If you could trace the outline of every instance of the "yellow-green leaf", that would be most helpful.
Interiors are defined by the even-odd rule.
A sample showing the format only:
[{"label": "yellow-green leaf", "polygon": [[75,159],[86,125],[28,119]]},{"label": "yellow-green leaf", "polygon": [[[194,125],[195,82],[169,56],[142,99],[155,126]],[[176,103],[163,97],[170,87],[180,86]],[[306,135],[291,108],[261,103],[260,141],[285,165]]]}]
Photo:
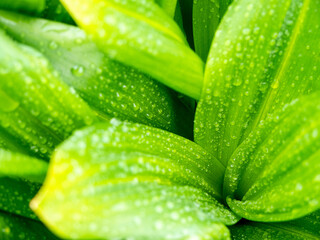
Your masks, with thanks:
[{"label": "yellow-green leaf", "polygon": [[148,74],[157,80],[172,88],[196,99],[199,98],[203,82],[203,64],[200,58],[189,48],[179,27],[170,16],[169,16],[152,0],[141,1],[135,0],[122,1],[110,0],[92,0],[88,1],[84,4],[82,0],[63,0],[62,2],[79,25],[93,40],[101,50],[120,62],[136,68]]},{"label": "yellow-green leaf", "polygon": [[195,141],[211,152],[226,165],[231,155],[237,147],[259,123],[276,109],[283,106],[299,96],[310,93],[319,88],[320,76],[319,64],[320,60],[320,13],[320,0],[240,0],[232,3],[218,28],[210,52],[205,73],[205,82],[200,102],[197,109],[195,127]]},{"label": "yellow-green leaf", "polygon": [[61,237],[71,239],[97,239],[124,238],[153,239],[184,239],[192,237],[199,239],[228,239],[228,231],[223,224],[233,224],[239,219],[214,198],[220,198],[221,178],[223,174],[223,166],[200,147],[192,142],[162,130],[131,123],[122,123],[117,120],[113,119],[108,123],[92,126],[77,132],[60,146],[53,157],[44,185],[31,204],[32,208],[43,222],[55,233]]},{"label": "yellow-green leaf", "polygon": [[184,106],[173,92],[164,86],[138,71],[112,60],[99,51],[93,42],[88,39],[83,31],[75,27],[42,19],[33,18],[18,14],[2,11],[0,11],[0,25],[14,38],[39,50],[50,60],[54,68],[60,73],[61,77],[66,83],[74,88],[77,92],[98,114],[104,118],[115,117],[122,120],[127,120],[160,128],[191,138],[192,134],[192,112]]},{"label": "yellow-green leaf", "polygon": [[318,92],[317,93],[297,100],[290,104],[285,106],[283,111],[277,112],[272,116],[263,121],[259,125],[239,147],[232,156],[230,160],[225,174],[224,189],[224,193],[227,198],[228,204],[234,212],[243,217],[252,220],[265,222],[291,220],[305,215],[320,208],[320,120],[320,96]]},{"label": "yellow-green leaf", "polygon": [[0,102],[0,136],[4,141],[9,140],[9,144],[6,144],[9,149],[16,150],[20,150],[42,158],[48,158],[55,146],[67,137],[76,129],[91,124],[96,121],[96,117],[87,104],[71,89],[59,79],[56,72],[53,72],[47,60],[39,53],[29,47],[18,44],[12,40],[0,30],[0,44],[1,48],[0,63],[0,99],[11,99],[7,102]]}]

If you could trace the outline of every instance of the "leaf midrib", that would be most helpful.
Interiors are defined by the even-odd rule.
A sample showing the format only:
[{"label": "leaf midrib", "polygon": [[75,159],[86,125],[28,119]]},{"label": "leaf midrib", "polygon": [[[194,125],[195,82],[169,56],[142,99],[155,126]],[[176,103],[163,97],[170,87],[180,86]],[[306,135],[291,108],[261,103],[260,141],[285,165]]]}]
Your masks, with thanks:
[{"label": "leaf midrib", "polygon": [[[289,60],[291,56],[295,46],[296,40],[300,32],[300,30],[303,24],[307,14],[306,14],[308,9],[309,9],[310,4],[310,0],[306,0],[300,12],[299,16],[296,21],[296,24],[293,29],[293,35],[291,38],[284,54],[283,60],[282,60],[274,78],[274,80],[272,84],[274,84],[280,80],[278,79],[282,79],[285,71],[284,70],[289,64]],[[254,122],[252,129],[255,129],[262,119],[264,119],[267,114],[269,109],[269,105],[271,105],[273,99],[275,98],[277,89],[271,88],[266,97]]]},{"label": "leaf midrib", "polygon": [[122,13],[127,16],[131,17],[135,19],[143,22],[158,30],[159,30],[172,38],[183,44],[185,44],[185,43],[178,35],[166,28],[162,25],[148,18],[146,18],[142,15],[136,13],[132,11],[127,10],[124,8],[119,6],[112,3],[109,3],[109,6]]}]

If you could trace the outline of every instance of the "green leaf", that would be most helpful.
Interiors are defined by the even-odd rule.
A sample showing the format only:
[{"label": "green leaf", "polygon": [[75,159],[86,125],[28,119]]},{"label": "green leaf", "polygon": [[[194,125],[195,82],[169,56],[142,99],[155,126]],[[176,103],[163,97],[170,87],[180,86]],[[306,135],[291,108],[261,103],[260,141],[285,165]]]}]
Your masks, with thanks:
[{"label": "green leaf", "polygon": [[192,14],[193,0],[179,0],[179,3],[181,11],[183,21],[184,31],[186,34],[187,39],[191,48],[194,49],[193,31],[192,24]]},{"label": "green leaf", "polygon": [[42,223],[30,219],[15,215],[5,212],[0,211],[0,239],[5,240],[11,240],[16,239],[23,240],[21,239],[28,240],[57,240],[58,238],[53,235],[46,228]]},{"label": "green leaf", "polygon": [[239,240],[248,239],[253,240],[270,239],[285,240],[289,239],[294,240],[316,240],[320,238],[320,212],[318,211],[305,217],[295,220],[287,222],[275,223],[261,223],[255,222],[243,221],[236,225],[230,227],[231,234],[233,240]]},{"label": "green leaf", "polygon": [[24,155],[17,153],[10,152],[2,149],[0,149],[0,177],[4,176],[13,177],[18,177],[22,178],[41,183],[44,179],[48,168],[48,163],[41,160]]},{"label": "green leaf", "polygon": [[88,1],[84,4],[82,0],[63,0],[62,2],[79,25],[93,40],[101,50],[109,55],[113,58],[123,63],[141,70],[166,85],[195,99],[199,98],[203,82],[203,63],[199,57],[188,47],[184,36],[179,27],[154,1],[150,0],[145,1],[131,0],[127,1],[105,0],[94,0]]},{"label": "green leaf", "polygon": [[164,11],[168,13],[167,14],[173,18],[175,15],[177,4],[177,0],[155,0],[156,3],[163,8]]},{"label": "green leaf", "polygon": [[7,0],[1,0],[0,3],[0,9],[3,9],[17,11],[25,13],[38,13],[42,12],[45,8],[45,0],[13,0],[15,1]]},{"label": "green leaf", "polygon": [[58,78],[56,73],[52,71],[46,59],[33,49],[14,42],[0,30],[0,45],[5,47],[1,50],[0,61],[0,93],[1,99],[11,99],[7,102],[0,102],[0,136],[4,141],[9,140],[7,146],[13,146],[12,150],[21,150],[21,152],[26,153],[43,158],[48,158],[55,146],[70,135],[76,129],[91,124],[96,121],[96,117],[87,105],[70,89]]},{"label": "green leaf", "polygon": [[66,10],[62,5],[59,0],[46,0],[46,6],[42,13],[41,12],[40,17],[56,21],[70,24],[74,24],[74,22],[73,20]]},{"label": "green leaf", "polygon": [[228,231],[223,224],[233,224],[239,219],[213,197],[220,197],[221,178],[223,174],[223,169],[221,164],[195,143],[178,136],[159,129],[131,123],[122,123],[113,118],[109,123],[99,124],[77,132],[60,146],[53,157],[44,185],[31,204],[32,208],[43,222],[55,233],[63,238],[82,239],[119,238],[156,239],[183,239],[194,237],[200,239],[228,239]]},{"label": "green leaf", "polygon": [[320,97],[318,93],[294,101],[292,104],[286,106],[283,111],[277,112],[271,117],[262,122],[238,148],[230,160],[225,174],[224,193],[227,197],[228,204],[233,211],[239,215],[250,220],[261,221],[280,221],[294,219],[305,215],[320,208],[320,164],[319,160],[320,154]]},{"label": "green leaf", "polygon": [[218,29],[213,42],[205,72],[205,81],[203,93],[197,109],[195,124],[195,141],[211,152],[226,165],[231,155],[237,147],[257,125],[276,109],[283,106],[299,96],[304,94],[308,94],[319,89],[320,76],[319,59],[320,45],[318,40],[320,36],[320,0],[258,0],[254,1],[248,0],[240,0],[231,4]]},{"label": "green leaf", "polygon": [[212,41],[213,37],[222,18],[224,14],[232,0],[193,0],[193,10],[192,14],[193,20],[193,34],[194,38],[195,50],[205,63],[206,62],[209,51]]},{"label": "green leaf", "polygon": [[32,211],[29,206],[29,203],[39,190],[41,185],[40,183],[30,181],[20,178],[12,178],[0,176],[0,210],[2,210],[22,216],[27,217],[33,219],[37,219],[36,215]]},{"label": "green leaf", "polygon": [[83,31],[75,27],[40,19],[33,18],[9,12],[0,11],[0,25],[12,36],[17,40],[36,48],[44,54],[51,62],[54,68],[60,73],[61,77],[66,83],[74,88],[77,92],[98,114],[104,118],[115,117],[119,119],[132,121],[149,125],[160,128],[183,135],[187,137],[191,137],[192,125],[193,117],[192,112],[182,105],[172,91],[136,70],[121,64],[112,60],[99,51],[95,45],[86,36]]}]

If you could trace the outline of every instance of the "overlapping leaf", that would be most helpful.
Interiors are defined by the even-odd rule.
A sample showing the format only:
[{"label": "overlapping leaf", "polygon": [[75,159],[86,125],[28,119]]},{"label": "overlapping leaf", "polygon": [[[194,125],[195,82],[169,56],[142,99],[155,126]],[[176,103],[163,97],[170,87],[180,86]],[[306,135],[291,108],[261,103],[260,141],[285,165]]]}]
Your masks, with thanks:
[{"label": "overlapping leaf", "polygon": [[16,11],[20,11],[26,13],[33,13],[38,14],[44,10],[45,9],[46,1],[47,0],[16,0],[12,1],[8,0],[1,0],[0,3],[0,9],[12,10]]},{"label": "overlapping leaf", "polygon": [[206,62],[209,51],[212,41],[213,37],[222,18],[224,14],[232,0],[193,0],[193,11],[192,15],[193,19],[193,32],[195,49],[196,51],[202,59],[202,60]]},{"label": "overlapping leaf", "polygon": [[0,239],[5,240],[21,239],[28,240],[57,240],[58,238],[48,231],[45,226],[41,223],[30,219],[4,212],[0,211]]},{"label": "overlapping leaf", "polygon": [[243,240],[247,239],[254,240],[268,239],[287,240],[316,240],[320,238],[320,215],[318,211],[305,217],[295,220],[287,222],[275,223],[263,223],[244,221],[234,226],[230,227],[232,239],[237,240]]},{"label": "overlapping leaf", "polygon": [[0,97],[3,101],[0,102],[0,136],[3,142],[6,142],[5,147],[38,156],[42,158],[48,158],[55,146],[68,136],[76,129],[93,123],[96,119],[95,115],[87,105],[70,89],[61,81],[51,69],[46,59],[34,50],[28,47],[15,43],[1,31],[0,36],[1,56],[0,57]]},{"label": "overlapping leaf", "polygon": [[287,106],[283,112],[277,113],[273,116],[262,122],[239,147],[233,155],[229,162],[225,175],[224,189],[229,205],[234,212],[247,219],[261,221],[280,221],[294,219],[305,215],[320,208],[320,120],[320,95],[317,93],[296,101],[289,106]]},{"label": "overlapping leaf", "polygon": [[208,60],[205,76],[205,85],[196,114],[195,133],[195,140],[226,164],[231,155],[236,148],[257,125],[262,120],[276,109],[283,106],[300,95],[307,94],[319,88],[320,67],[318,67],[319,59],[320,45],[318,40],[320,36],[320,1],[298,0],[259,0],[255,1],[247,0],[241,0],[231,4],[219,27],[214,39]]},{"label": "overlapping leaf", "polygon": [[98,50],[94,43],[91,42],[81,30],[75,27],[40,19],[32,18],[4,11],[0,11],[0,25],[11,35],[16,39],[22,42],[38,49],[49,58],[54,68],[58,70],[63,80],[75,89],[84,100],[103,117],[107,118],[111,117],[145,124],[164,129],[189,137],[191,136],[192,122],[192,113],[182,105],[172,91],[136,70],[125,66],[110,59]]},{"label": "overlapping leaf", "polygon": [[2,149],[0,149],[0,177],[6,176],[11,177],[22,178],[33,181],[41,183],[44,179],[48,168],[48,163],[38,159],[27,156],[22,154],[10,152]]},{"label": "overlapping leaf", "polygon": [[29,202],[39,190],[42,182],[46,174],[48,164],[42,160],[37,159],[24,155],[0,149],[0,210],[2,210],[30,218],[35,219],[36,217],[29,207]]},{"label": "overlapping leaf", "polygon": [[125,64],[135,67],[148,74],[157,80],[174,89],[194,98],[199,98],[203,81],[203,64],[201,60],[187,45],[183,34],[177,24],[152,0],[138,1],[139,0],[119,1],[112,0],[86,1],[86,4],[79,0],[64,0],[63,3],[77,22],[93,40],[101,50],[108,54],[115,59]]},{"label": "overlapping leaf", "polygon": [[77,132],[59,147],[52,160],[44,186],[31,204],[36,213],[49,228],[63,238],[89,239],[104,238],[123,238],[132,237],[142,239],[184,239],[188,237],[196,237],[200,239],[228,239],[228,232],[223,224],[234,224],[238,219],[213,197],[220,198],[221,178],[223,174],[223,168],[221,164],[196,144],[180,137],[161,130],[141,125],[129,123],[121,123],[114,119],[107,123],[93,126]]}]

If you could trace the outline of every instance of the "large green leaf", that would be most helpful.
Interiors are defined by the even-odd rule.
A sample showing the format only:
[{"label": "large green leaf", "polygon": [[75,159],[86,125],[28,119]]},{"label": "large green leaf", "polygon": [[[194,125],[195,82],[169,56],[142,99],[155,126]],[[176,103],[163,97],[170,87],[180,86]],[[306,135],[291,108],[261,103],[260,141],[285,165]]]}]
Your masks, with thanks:
[{"label": "large green leaf", "polygon": [[10,152],[2,149],[0,149],[0,177],[4,176],[13,177],[17,177],[22,178],[41,183],[44,179],[48,168],[48,163],[41,160],[24,155],[17,153]]},{"label": "large green leaf", "polygon": [[233,224],[239,219],[213,197],[220,198],[221,178],[223,174],[223,166],[200,147],[192,142],[162,130],[131,123],[122,123],[112,118],[110,122],[89,127],[76,133],[59,147],[53,158],[43,187],[31,203],[32,208],[43,222],[55,233],[64,238],[85,239],[135,238],[140,239],[184,239],[193,237],[199,239],[228,239],[228,231],[223,224]]},{"label": "large green leaf", "polygon": [[194,38],[195,50],[202,59],[202,60],[206,62],[209,51],[212,41],[213,37],[222,18],[228,6],[233,0],[193,0],[193,10],[192,14],[193,20],[193,34]]},{"label": "large green leaf", "polygon": [[228,199],[228,203],[232,210],[242,217],[252,220],[263,221],[279,221],[288,220],[300,217],[320,208],[320,120],[320,95],[317,93],[295,101],[291,104],[285,107],[283,112],[277,112],[271,117],[262,122],[239,147],[233,155],[229,162],[225,175],[224,192]]},{"label": "large green leaf", "polygon": [[7,0],[1,0],[0,3],[0,9],[4,9],[14,11],[20,11],[26,13],[38,13],[42,12],[45,8],[46,3],[44,2],[47,0],[13,0],[15,1]]},{"label": "large green leaf", "polygon": [[86,36],[83,31],[75,27],[49,21],[42,19],[38,19],[4,11],[0,11],[0,24],[7,32],[17,40],[36,48],[42,52],[51,62],[53,66],[60,74],[62,79],[68,84],[74,88],[85,101],[102,116],[107,117],[116,117],[119,119],[132,121],[149,125],[160,128],[186,136],[191,137],[193,116],[191,112],[181,104],[173,92],[164,86],[151,79],[147,76],[132,68],[123,65],[112,60],[99,51],[95,45]]},{"label": "large green leaf", "polygon": [[77,22],[93,40],[102,51],[108,54],[113,58],[123,63],[137,68],[153,77],[157,80],[180,92],[197,99],[199,98],[203,82],[203,64],[200,58],[189,48],[179,27],[170,16],[169,16],[152,0],[141,1],[135,0],[122,1],[110,0],[90,0],[85,3],[81,0],[63,0],[62,2],[66,7]]},{"label": "large green leaf", "polygon": [[230,227],[232,239],[237,240],[244,240],[248,239],[253,240],[269,239],[286,240],[316,240],[320,239],[320,212],[318,211],[305,217],[295,220],[287,222],[275,223],[261,223],[255,222],[243,221],[236,225]]},{"label": "large green leaf", "polygon": [[70,89],[58,78],[56,73],[52,71],[46,59],[34,50],[28,47],[15,43],[0,30],[0,45],[2,46],[0,58],[0,97],[3,101],[0,102],[0,136],[5,142],[9,140],[5,147],[14,146],[12,150],[19,150],[44,158],[48,158],[55,146],[72,133],[76,129],[91,124],[96,120],[95,116],[88,106]]},{"label": "large green leaf", "polygon": [[46,229],[44,225],[37,221],[26,218],[8,213],[0,211],[0,239],[3,240],[57,240],[58,238],[53,235]]},{"label": "large green leaf", "polygon": [[231,4],[216,33],[210,53],[205,73],[205,81],[203,93],[197,109],[195,127],[195,140],[204,147],[211,152],[225,164],[236,148],[260,122],[276,109],[283,106],[300,95],[309,93],[319,88],[320,76],[319,64],[320,60],[320,30],[320,0],[258,0],[254,1],[248,0],[240,0]]}]

